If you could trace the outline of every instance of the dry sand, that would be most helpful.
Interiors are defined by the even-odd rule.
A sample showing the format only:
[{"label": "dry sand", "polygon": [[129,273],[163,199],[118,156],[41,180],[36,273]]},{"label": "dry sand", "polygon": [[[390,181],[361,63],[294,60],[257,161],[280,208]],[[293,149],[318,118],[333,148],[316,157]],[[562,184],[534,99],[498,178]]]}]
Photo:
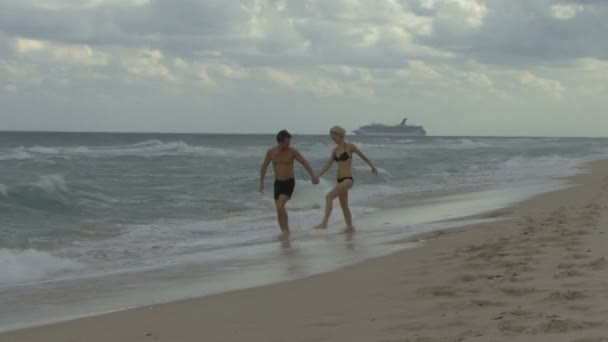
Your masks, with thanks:
[{"label": "dry sand", "polygon": [[543,195],[500,211],[484,216],[510,219],[426,235],[428,242],[423,247],[372,260],[334,272],[301,280],[203,298],[153,306],[4,334],[0,334],[1,342],[78,342],[117,342],[262,341],[408,341],[412,342],[501,341],[602,342],[608,339],[608,160],[589,164],[591,172],[571,178],[576,187]]}]

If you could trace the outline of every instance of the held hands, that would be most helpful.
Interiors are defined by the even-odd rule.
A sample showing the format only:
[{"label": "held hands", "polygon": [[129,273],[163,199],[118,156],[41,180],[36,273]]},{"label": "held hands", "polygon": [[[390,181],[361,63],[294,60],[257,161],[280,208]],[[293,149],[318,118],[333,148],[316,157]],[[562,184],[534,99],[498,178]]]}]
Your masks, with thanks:
[{"label": "held hands", "polygon": [[313,175],[311,178],[311,182],[314,186],[315,185],[319,184],[319,177],[317,175]]}]

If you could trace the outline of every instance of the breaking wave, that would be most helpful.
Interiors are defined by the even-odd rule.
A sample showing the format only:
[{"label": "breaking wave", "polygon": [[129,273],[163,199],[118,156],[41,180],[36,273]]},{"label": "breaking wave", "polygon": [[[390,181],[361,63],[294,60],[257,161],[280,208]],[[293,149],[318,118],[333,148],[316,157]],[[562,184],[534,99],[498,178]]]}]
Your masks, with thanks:
[{"label": "breaking wave", "polygon": [[22,283],[44,280],[54,277],[63,275],[70,271],[78,270],[85,267],[81,263],[65,258],[57,257],[45,252],[30,249],[24,250],[0,249],[0,263],[2,266],[2,272],[0,272],[0,285],[12,285]]}]

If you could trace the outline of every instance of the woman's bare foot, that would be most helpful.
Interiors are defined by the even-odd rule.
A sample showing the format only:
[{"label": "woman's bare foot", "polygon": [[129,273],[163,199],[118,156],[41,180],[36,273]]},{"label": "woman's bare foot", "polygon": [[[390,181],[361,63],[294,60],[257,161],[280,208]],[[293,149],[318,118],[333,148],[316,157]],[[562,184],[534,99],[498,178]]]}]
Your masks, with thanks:
[{"label": "woman's bare foot", "polygon": [[322,223],[314,227],[314,229],[327,229],[327,225],[326,223]]},{"label": "woman's bare foot", "polygon": [[351,225],[352,226],[347,226],[344,231],[344,233],[350,234],[348,233],[354,233],[355,231],[355,227]]}]

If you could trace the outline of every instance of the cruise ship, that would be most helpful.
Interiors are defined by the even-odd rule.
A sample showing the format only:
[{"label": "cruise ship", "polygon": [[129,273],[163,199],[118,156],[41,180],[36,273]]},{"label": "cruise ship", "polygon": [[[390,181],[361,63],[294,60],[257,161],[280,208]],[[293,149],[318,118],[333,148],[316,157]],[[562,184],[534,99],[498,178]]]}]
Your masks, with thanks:
[{"label": "cruise ship", "polygon": [[422,126],[418,126],[408,125],[406,123],[408,119],[406,118],[398,125],[392,125],[374,124],[363,126],[353,132],[357,135],[366,136],[380,136],[403,137],[403,136],[410,137],[417,137],[426,136],[427,132]]}]

